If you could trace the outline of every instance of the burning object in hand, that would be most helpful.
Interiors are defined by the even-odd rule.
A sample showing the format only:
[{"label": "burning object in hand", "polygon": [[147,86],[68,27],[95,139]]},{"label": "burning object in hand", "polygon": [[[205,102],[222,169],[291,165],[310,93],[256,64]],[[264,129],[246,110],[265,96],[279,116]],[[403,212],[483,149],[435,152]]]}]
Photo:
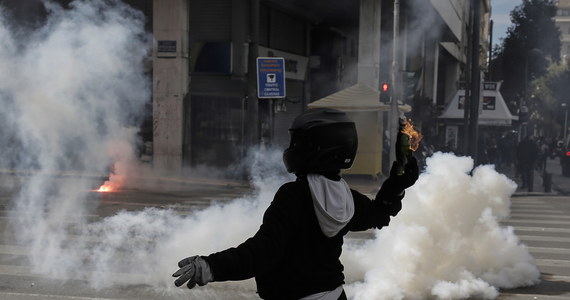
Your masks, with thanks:
[{"label": "burning object in hand", "polygon": [[404,167],[412,156],[412,152],[418,150],[420,141],[423,137],[419,131],[415,130],[413,124],[411,120],[406,118],[400,118],[400,124],[396,142],[396,160],[398,164],[398,170],[397,174],[401,176],[404,172]]},{"label": "burning object in hand", "polygon": [[400,122],[400,132],[408,136],[409,142],[409,149],[413,151],[416,151],[419,147],[420,142],[423,137],[421,133],[419,131],[415,130],[413,124],[411,120],[406,118],[407,119],[401,120],[404,122]]}]

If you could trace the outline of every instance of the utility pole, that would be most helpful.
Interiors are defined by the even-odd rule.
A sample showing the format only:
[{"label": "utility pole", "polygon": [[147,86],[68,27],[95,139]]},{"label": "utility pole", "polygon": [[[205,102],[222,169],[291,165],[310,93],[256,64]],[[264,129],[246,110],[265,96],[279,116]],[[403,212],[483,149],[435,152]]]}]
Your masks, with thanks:
[{"label": "utility pole", "polygon": [[400,83],[398,79],[399,70],[398,61],[398,46],[399,24],[399,16],[400,4],[399,0],[394,0],[393,23],[393,54],[391,78],[392,84],[391,106],[390,127],[390,162],[396,161],[395,146],[397,137],[398,127],[399,126],[398,121],[399,116],[397,99],[402,95],[398,92],[401,90]]},{"label": "utility pole", "polygon": [[[470,117],[471,90],[471,72],[472,66],[470,61],[466,62],[465,80],[463,88],[465,92],[463,100],[463,109],[464,113],[463,118],[463,126],[462,130],[463,134],[462,148],[462,153],[466,155],[470,155],[470,137],[469,139],[470,129],[469,123]],[[469,29],[467,33],[467,46],[466,50],[468,59],[472,57],[472,46],[473,42],[474,42],[472,38],[474,29],[473,23],[474,23],[473,19],[474,14],[472,8],[469,11]]]},{"label": "utility pole", "polygon": [[472,0],[473,18],[472,30],[473,28],[472,37],[471,64],[471,99],[469,107],[470,111],[469,119],[470,121],[469,125],[470,153],[476,164],[478,163],[477,152],[478,154],[478,123],[479,111],[481,79],[479,62],[480,60],[480,0]]},{"label": "utility pole", "polygon": [[246,146],[249,148],[259,144],[259,101],[257,97],[257,66],[258,48],[259,26],[259,0],[249,0],[250,8],[250,27],[249,29],[250,35],[248,59],[248,87],[246,107],[246,120],[242,121],[246,123]]},{"label": "utility pole", "polygon": [[492,67],[493,47],[493,30],[494,24],[493,20],[490,20],[489,35],[489,45],[488,64],[488,69],[489,79],[487,79],[491,81],[494,79]]},{"label": "utility pole", "polygon": [[563,140],[565,144],[566,142],[567,137],[568,119],[568,107],[567,103],[562,103],[561,107],[562,106],[564,108],[565,112],[564,124],[563,133]]}]

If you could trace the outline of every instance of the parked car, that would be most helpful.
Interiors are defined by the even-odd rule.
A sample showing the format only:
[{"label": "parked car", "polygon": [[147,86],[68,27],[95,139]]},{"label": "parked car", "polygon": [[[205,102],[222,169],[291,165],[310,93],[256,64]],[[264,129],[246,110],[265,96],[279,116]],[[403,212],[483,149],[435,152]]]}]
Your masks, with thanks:
[{"label": "parked car", "polygon": [[562,175],[566,177],[570,177],[570,136],[568,136],[562,148],[562,150],[560,154],[560,162],[562,170]]}]

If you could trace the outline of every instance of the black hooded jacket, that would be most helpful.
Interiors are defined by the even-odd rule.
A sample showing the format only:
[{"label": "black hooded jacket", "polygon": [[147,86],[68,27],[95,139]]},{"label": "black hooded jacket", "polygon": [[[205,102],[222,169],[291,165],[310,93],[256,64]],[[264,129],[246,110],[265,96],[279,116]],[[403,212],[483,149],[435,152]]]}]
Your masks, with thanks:
[{"label": "black hooded jacket", "polygon": [[[281,186],[264,215],[262,224],[256,234],[238,246],[204,257],[209,264],[215,281],[243,280],[255,277],[259,296],[264,299],[298,299],[311,294],[332,290],[344,283],[343,266],[339,259],[342,249],[344,235],[351,231],[362,231],[372,228],[380,228],[389,224],[390,216],[395,216],[401,208],[402,191],[389,191],[385,182],[373,201],[357,191],[351,189],[355,207],[352,219],[337,235],[330,238],[322,233],[315,213],[311,194],[306,176],[299,176],[296,181],[287,183]],[[341,176],[336,176],[338,181]]]}]

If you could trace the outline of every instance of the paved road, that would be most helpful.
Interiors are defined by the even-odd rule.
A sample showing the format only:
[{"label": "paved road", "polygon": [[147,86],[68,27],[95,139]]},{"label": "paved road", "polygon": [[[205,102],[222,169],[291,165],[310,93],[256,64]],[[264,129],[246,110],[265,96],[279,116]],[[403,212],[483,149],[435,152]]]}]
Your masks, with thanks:
[{"label": "paved road", "polygon": [[544,176],[545,172],[537,170],[534,173],[534,178],[533,191],[529,192],[528,188],[522,189],[522,182],[519,176],[516,175],[514,166],[500,168],[499,171],[505,174],[509,177],[517,182],[519,186],[516,193],[520,195],[542,195],[547,192],[553,194],[570,196],[570,177],[566,177],[562,176],[560,163],[558,158],[554,159],[547,159],[545,171],[551,176],[551,184],[549,184],[550,188],[545,187]]},{"label": "paved road", "polygon": [[[512,215],[505,225],[514,227],[519,238],[530,250],[542,275],[540,284],[530,287],[501,291],[500,300],[515,300],[538,299],[555,300],[570,299],[570,197],[551,193],[529,193],[520,189],[512,200]],[[8,187],[13,179],[5,173],[0,179],[0,228],[4,234],[4,239],[0,241],[0,299],[28,300],[34,299],[183,299],[189,296],[182,294],[165,294],[140,285],[130,285],[126,287],[96,291],[89,288],[85,282],[72,280],[63,281],[56,278],[51,278],[33,273],[27,261],[27,249],[11,240],[6,232],[6,224],[10,217],[7,213],[7,204],[11,196]],[[164,207],[174,204],[181,210],[189,211],[209,205],[212,200],[223,201],[232,199],[247,192],[250,188],[237,182],[225,181],[212,181],[196,179],[177,179],[169,178],[170,189],[143,192],[134,190],[105,195],[101,198],[93,197],[93,201],[97,201],[99,206],[96,214],[84,216],[95,219],[115,214],[119,210],[139,210],[144,207]],[[204,290],[199,299],[258,299],[253,293],[235,289],[210,287]],[[553,178],[557,191],[566,188],[567,180],[557,175]],[[372,189],[365,181],[355,182],[362,189]],[[550,165],[556,167],[556,161],[552,161]]]},{"label": "paved road", "polygon": [[517,235],[527,247],[535,259],[535,262],[541,273],[541,282],[535,286],[504,291],[503,290],[499,299],[506,300],[541,299],[550,299],[555,300],[570,299],[570,196],[521,196],[512,198],[512,215],[505,225],[514,227]]},{"label": "paved road", "polygon": [[[102,290],[94,290],[86,282],[69,278],[50,277],[33,272],[28,259],[29,248],[17,243],[8,229],[9,220],[16,217],[8,213],[14,187],[19,186],[19,181],[15,179],[13,172],[0,172],[0,234],[2,238],[0,242],[0,300],[32,300],[45,299],[56,300],[127,299],[163,300],[188,298],[184,289],[169,290],[161,288],[151,288],[147,286],[134,284],[128,280],[129,275],[136,278],[137,274],[125,274],[125,282],[128,286]],[[169,208],[175,207],[180,214],[186,214],[206,207],[215,202],[221,203],[229,201],[250,192],[251,188],[242,182],[226,180],[211,180],[200,178],[162,178],[157,186],[163,187],[150,190],[127,190],[111,193],[103,193],[91,192],[88,198],[88,206],[96,208],[95,212],[83,215],[84,218],[93,221],[117,214],[120,210],[139,211],[146,207]],[[233,290],[208,288],[198,299],[251,299],[256,296],[252,293]],[[73,176],[62,176],[58,181],[73,180]]]}]

